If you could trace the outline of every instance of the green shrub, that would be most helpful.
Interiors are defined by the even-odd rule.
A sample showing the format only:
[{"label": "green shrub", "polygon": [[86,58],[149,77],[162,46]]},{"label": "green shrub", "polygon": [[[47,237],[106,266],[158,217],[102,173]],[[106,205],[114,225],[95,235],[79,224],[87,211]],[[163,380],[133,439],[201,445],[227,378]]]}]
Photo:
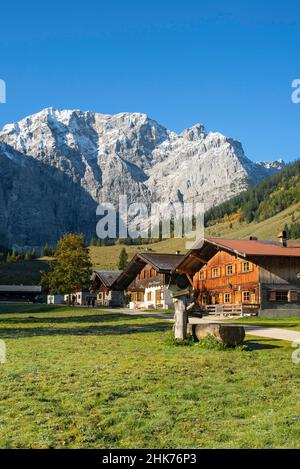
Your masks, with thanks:
[{"label": "green shrub", "polygon": [[234,347],[229,347],[219,341],[211,335],[208,335],[208,336],[200,340],[197,344],[198,347],[203,348],[210,350],[219,350],[223,351],[226,350],[243,351],[248,350],[246,346],[245,345],[241,345]]}]

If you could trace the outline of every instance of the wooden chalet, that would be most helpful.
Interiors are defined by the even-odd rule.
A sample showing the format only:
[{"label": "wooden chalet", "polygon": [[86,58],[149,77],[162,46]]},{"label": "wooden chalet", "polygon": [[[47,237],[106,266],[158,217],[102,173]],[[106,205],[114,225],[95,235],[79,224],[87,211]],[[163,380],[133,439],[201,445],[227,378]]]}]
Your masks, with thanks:
[{"label": "wooden chalet", "polygon": [[119,277],[116,282],[116,286],[121,289],[126,290],[129,298],[131,308],[159,308],[166,309],[174,307],[171,292],[169,288],[170,283],[174,282],[180,284],[181,289],[188,286],[188,282],[185,275],[184,276],[176,274],[172,276],[172,273],[179,263],[183,260],[184,256],[177,254],[145,253],[140,253],[135,255],[123,273]]},{"label": "wooden chalet", "polygon": [[279,237],[281,242],[260,241],[253,236],[248,240],[212,238],[207,238],[195,245],[176,268],[177,272],[188,274],[192,282],[196,304],[212,312],[230,312],[234,313],[251,312],[264,316],[274,317],[300,315],[300,243],[290,242],[286,239],[286,233],[282,232]]},{"label": "wooden chalet", "polygon": [[116,281],[122,273],[122,271],[94,270],[92,277],[92,287],[91,291],[97,294],[96,301],[97,305],[116,307],[124,306],[125,300],[124,289],[120,288],[116,285]]}]

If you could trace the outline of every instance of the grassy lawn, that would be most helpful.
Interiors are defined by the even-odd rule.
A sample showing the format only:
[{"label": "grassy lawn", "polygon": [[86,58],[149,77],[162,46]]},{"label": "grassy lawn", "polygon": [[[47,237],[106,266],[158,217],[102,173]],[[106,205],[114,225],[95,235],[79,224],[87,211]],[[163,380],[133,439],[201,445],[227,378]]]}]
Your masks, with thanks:
[{"label": "grassy lawn", "polygon": [[146,318],[127,316],[121,314],[63,307],[1,305],[0,310],[0,338],[5,340],[7,348],[7,363],[0,365],[0,448],[59,448],[63,447],[122,448],[173,448],[300,447],[300,406],[299,402],[300,366],[291,364],[291,346],[285,342],[247,337],[248,350],[206,350],[197,346],[174,346],[169,339],[171,323],[155,318]]},{"label": "grassy lawn", "polygon": [[280,318],[261,318],[253,317],[251,318],[244,318],[232,320],[228,320],[231,322],[241,322],[245,324],[271,327],[288,329],[297,331],[298,329],[300,332],[300,317]]}]

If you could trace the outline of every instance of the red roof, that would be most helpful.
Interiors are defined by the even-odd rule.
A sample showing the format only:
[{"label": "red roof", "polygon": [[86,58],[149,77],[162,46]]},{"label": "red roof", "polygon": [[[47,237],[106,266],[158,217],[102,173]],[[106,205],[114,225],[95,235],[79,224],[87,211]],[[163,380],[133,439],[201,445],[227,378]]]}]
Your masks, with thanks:
[{"label": "red roof", "polygon": [[293,257],[300,257],[300,243],[292,242],[287,241],[287,247],[284,247],[281,243],[277,242],[253,240],[227,239],[223,238],[206,238],[196,242],[192,249],[186,255],[176,268],[177,271],[192,274],[201,269],[219,250],[223,250],[229,253],[239,256],[239,257],[251,259],[256,258],[256,262],[258,262],[258,256],[276,256],[284,258]]},{"label": "red roof", "polygon": [[[287,241],[287,247],[282,246],[282,244],[278,242],[251,240],[230,239],[218,238],[206,238],[207,241],[220,247],[226,248],[244,256],[251,255],[283,256],[294,257],[300,257],[300,243],[292,242]],[[197,250],[197,244],[192,248]]]}]

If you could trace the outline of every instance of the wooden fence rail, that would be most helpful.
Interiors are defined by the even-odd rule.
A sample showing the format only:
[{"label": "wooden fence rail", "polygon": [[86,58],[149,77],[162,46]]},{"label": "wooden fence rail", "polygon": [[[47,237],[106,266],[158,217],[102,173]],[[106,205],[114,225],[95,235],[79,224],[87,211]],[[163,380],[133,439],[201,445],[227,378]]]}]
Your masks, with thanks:
[{"label": "wooden fence rail", "polygon": [[231,315],[236,315],[240,316],[249,315],[258,315],[259,305],[257,304],[217,304],[215,305],[206,305],[206,310],[208,314],[215,315],[224,315],[222,316]]}]

